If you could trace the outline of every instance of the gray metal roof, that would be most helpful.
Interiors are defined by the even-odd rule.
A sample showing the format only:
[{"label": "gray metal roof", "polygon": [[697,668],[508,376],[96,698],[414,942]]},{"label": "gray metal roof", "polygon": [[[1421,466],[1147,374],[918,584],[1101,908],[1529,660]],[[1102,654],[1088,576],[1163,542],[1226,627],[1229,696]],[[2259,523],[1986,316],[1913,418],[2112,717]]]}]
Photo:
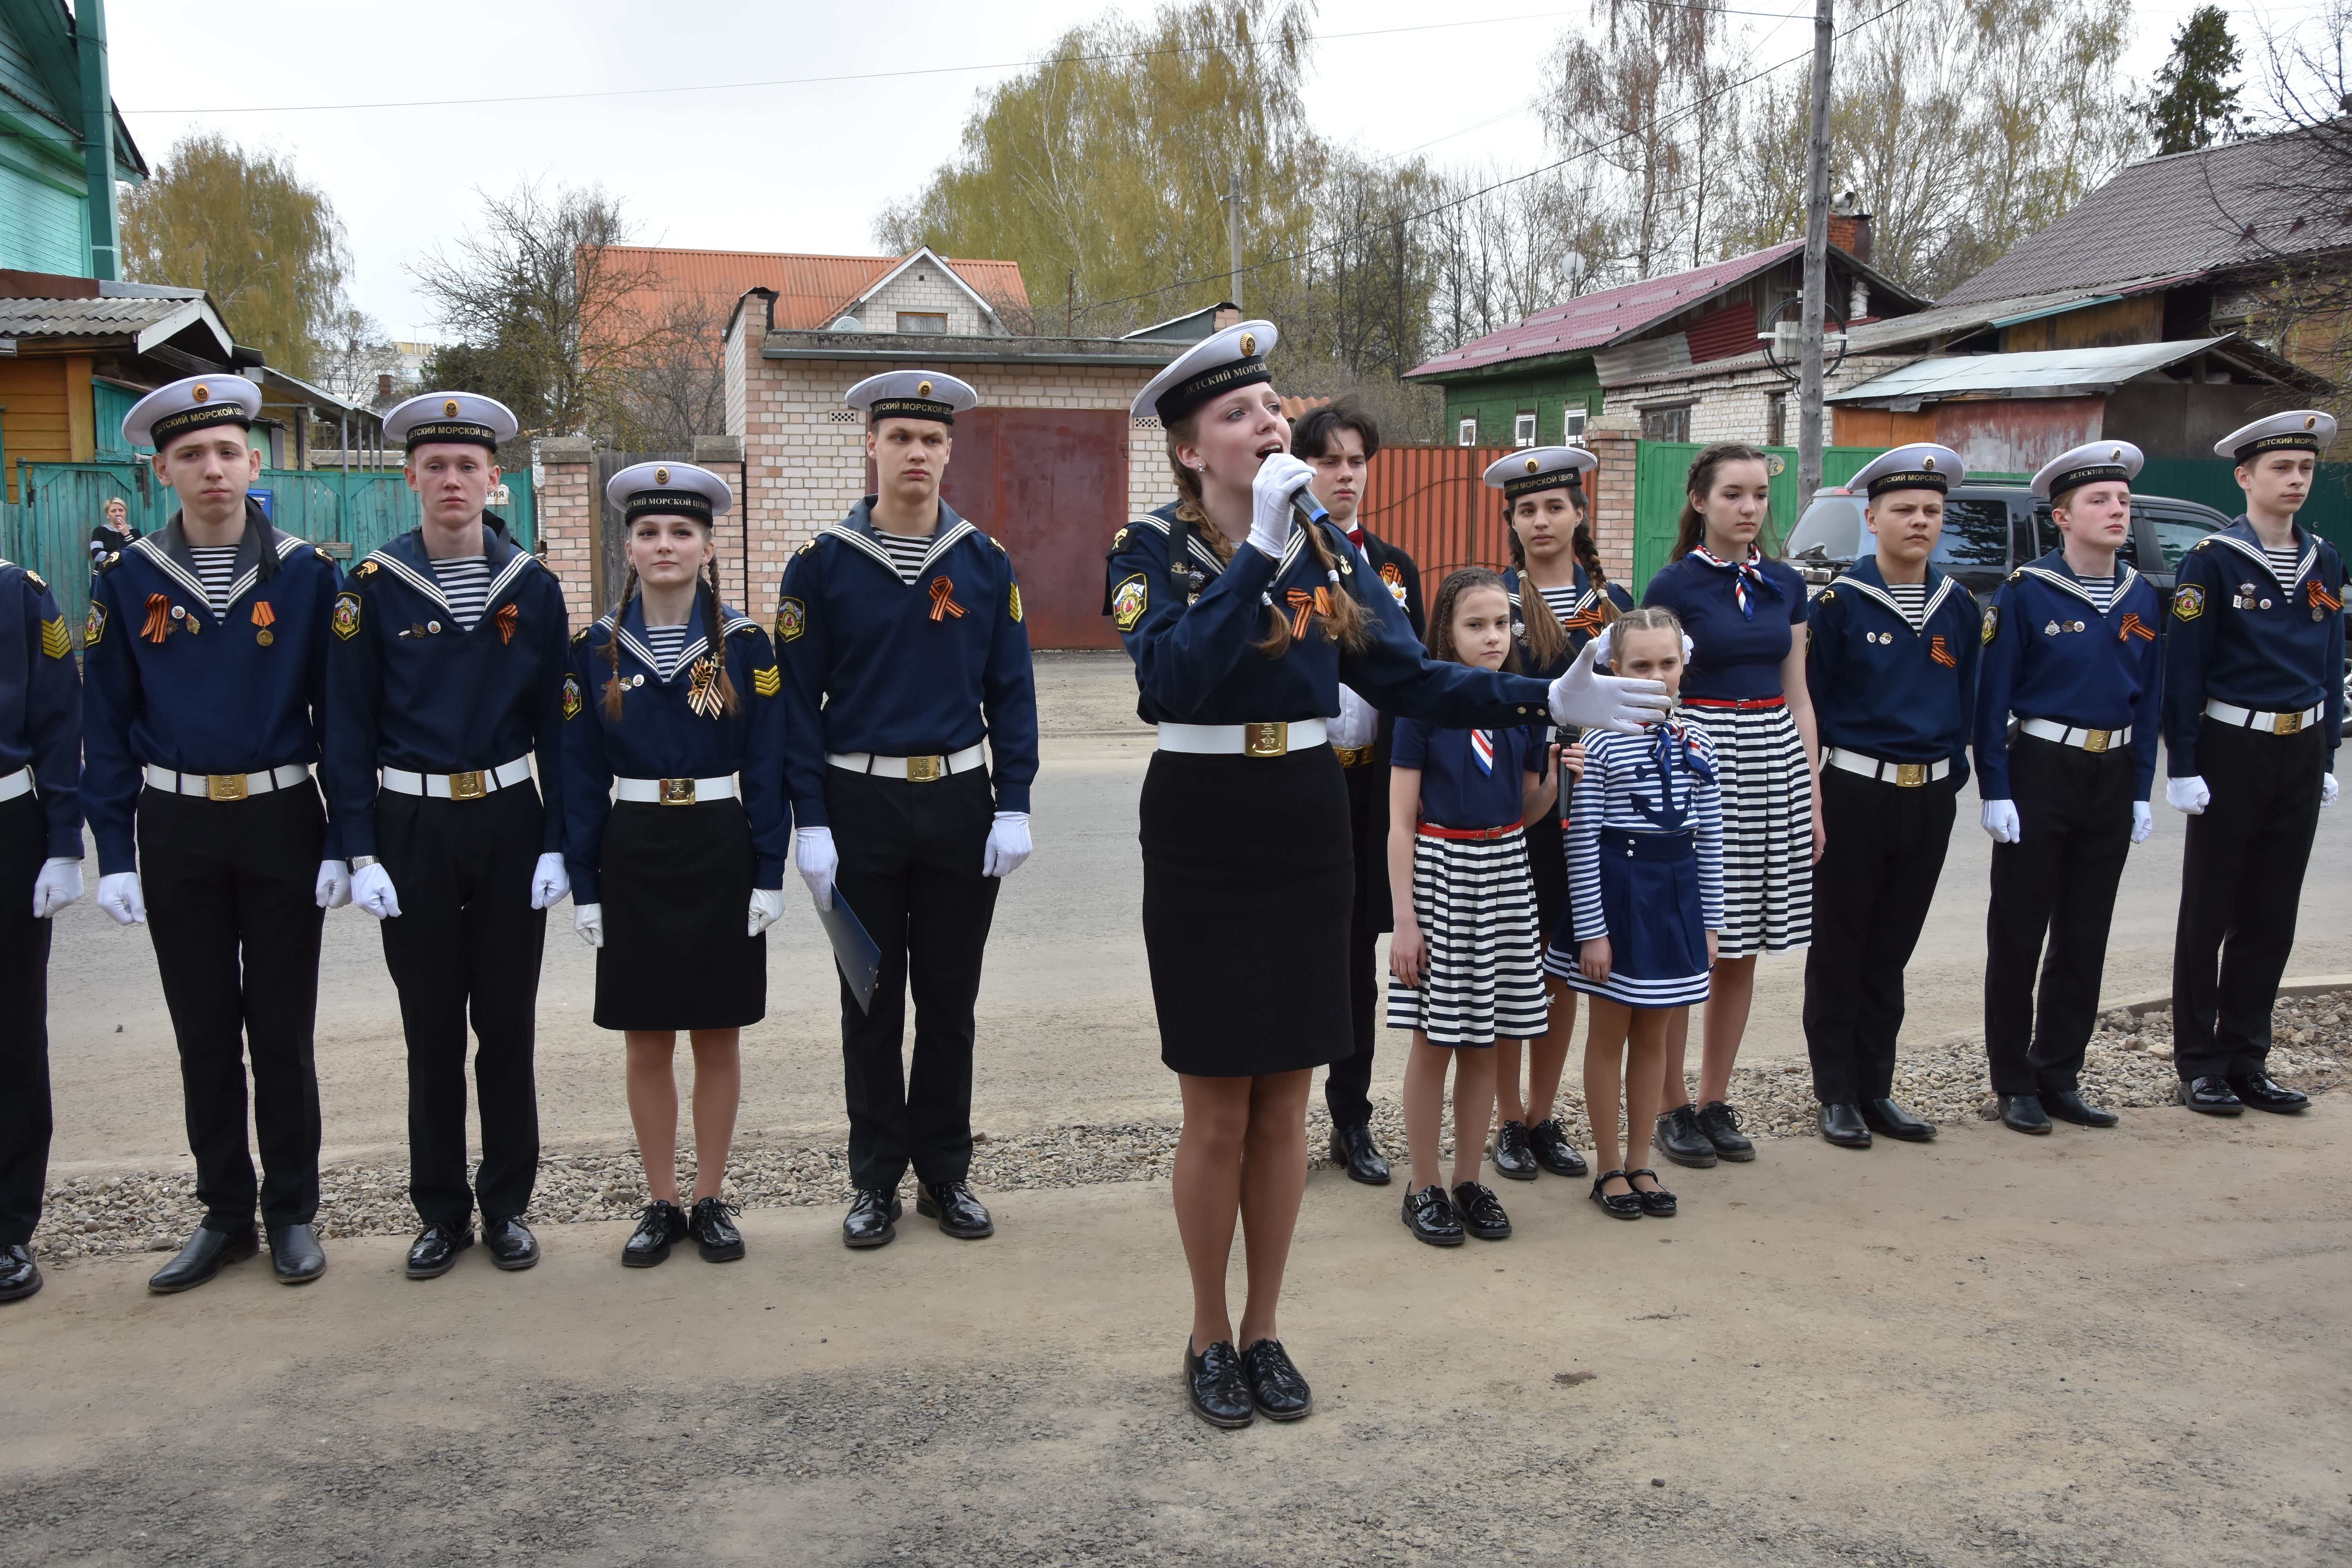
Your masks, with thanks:
[{"label": "gray metal roof", "polygon": [[2013,395],[2060,395],[2105,392],[2144,374],[2231,342],[2234,333],[2213,338],[2109,347],[1926,358],[1829,396],[1831,404],[1856,404],[1910,399],[1939,399],[1971,394],[2008,394]]},{"label": "gray metal roof", "polygon": [[168,298],[0,299],[0,334],[19,337],[55,336],[85,337],[141,332],[174,317],[190,314],[199,297]]}]

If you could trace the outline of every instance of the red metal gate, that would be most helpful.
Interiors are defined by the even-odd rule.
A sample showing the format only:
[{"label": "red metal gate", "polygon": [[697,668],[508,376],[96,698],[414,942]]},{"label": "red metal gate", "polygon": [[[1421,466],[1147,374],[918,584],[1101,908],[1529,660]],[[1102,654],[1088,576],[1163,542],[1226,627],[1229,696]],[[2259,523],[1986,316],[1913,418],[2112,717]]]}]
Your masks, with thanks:
[{"label": "red metal gate", "polygon": [[1111,622],[1101,614],[1106,554],[1112,536],[1128,520],[1128,414],[1123,410],[982,407],[958,416],[942,494],[948,504],[1005,546],[1017,570],[1031,645],[1036,648],[1109,648],[1120,646]]}]

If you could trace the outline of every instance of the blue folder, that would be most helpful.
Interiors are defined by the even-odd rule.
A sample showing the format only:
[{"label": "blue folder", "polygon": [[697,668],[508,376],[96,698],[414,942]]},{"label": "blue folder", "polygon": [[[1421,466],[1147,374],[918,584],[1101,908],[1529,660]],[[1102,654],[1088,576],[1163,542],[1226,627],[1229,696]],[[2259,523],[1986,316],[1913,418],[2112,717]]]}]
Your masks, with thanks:
[{"label": "blue folder", "polygon": [[863,1011],[869,1013],[878,973],[880,949],[853,912],[836,887],[830,910],[819,910],[821,921],[832,946],[840,971]]}]

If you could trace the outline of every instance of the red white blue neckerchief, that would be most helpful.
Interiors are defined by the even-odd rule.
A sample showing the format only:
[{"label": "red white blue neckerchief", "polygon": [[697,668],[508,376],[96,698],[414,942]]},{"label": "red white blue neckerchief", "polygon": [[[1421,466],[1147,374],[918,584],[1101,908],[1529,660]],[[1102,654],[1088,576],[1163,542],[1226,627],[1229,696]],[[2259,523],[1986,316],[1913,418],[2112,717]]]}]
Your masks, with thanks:
[{"label": "red white blue neckerchief", "polygon": [[1494,765],[1495,736],[1493,730],[1473,729],[1470,734],[1470,742],[1473,757],[1484,775],[1491,776]]},{"label": "red white blue neckerchief", "polygon": [[1745,619],[1753,620],[1754,601],[1748,590],[1751,583],[1758,591],[1778,599],[1784,597],[1781,588],[1761,571],[1762,554],[1751,545],[1747,560],[1737,563],[1717,557],[1702,545],[1695,546],[1690,552],[1705,563],[1732,574],[1737,605]]},{"label": "red white blue neckerchief", "polygon": [[1654,759],[1662,782],[1666,781],[1675,763],[1707,784],[1715,782],[1715,773],[1711,765],[1700,753],[1690,726],[1677,720],[1655,725]]}]

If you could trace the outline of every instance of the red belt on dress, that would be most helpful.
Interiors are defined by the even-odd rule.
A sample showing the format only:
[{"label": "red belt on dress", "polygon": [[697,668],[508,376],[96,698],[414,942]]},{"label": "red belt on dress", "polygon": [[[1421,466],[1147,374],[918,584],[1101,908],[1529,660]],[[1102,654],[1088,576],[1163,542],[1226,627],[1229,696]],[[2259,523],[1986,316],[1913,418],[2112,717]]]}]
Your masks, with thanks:
[{"label": "red belt on dress", "polygon": [[1685,697],[1679,700],[1683,706],[1714,709],[1738,710],[1768,710],[1786,707],[1786,699],[1783,695],[1750,700],[1715,700]]},{"label": "red belt on dress", "polygon": [[1487,828],[1452,828],[1422,822],[1416,830],[1420,836],[1449,840],[1489,840],[1497,839],[1520,831],[1518,824]]}]

